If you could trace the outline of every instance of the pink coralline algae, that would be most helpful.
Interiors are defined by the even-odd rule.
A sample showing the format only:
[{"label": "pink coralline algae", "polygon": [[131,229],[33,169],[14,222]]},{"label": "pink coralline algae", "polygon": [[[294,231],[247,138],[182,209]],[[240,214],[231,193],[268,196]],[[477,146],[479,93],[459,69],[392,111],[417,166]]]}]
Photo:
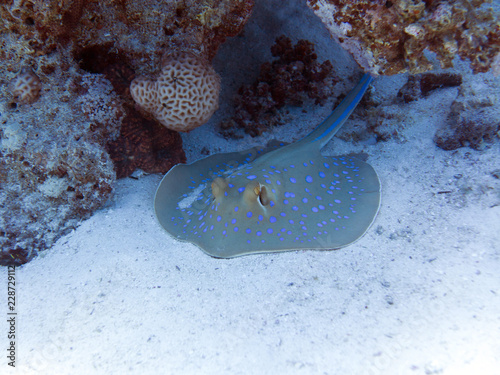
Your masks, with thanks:
[{"label": "pink coralline algae", "polygon": [[307,0],[308,5],[318,15],[334,37],[345,49],[351,53],[357,62],[364,70],[376,75],[390,75],[405,72],[414,74],[424,72],[433,68],[424,51],[433,52],[440,62],[442,68],[452,67],[453,60],[457,55],[463,60],[469,60],[474,73],[500,70],[500,18],[492,9],[484,4],[492,1],[476,0],[457,0],[453,1],[433,0]]}]

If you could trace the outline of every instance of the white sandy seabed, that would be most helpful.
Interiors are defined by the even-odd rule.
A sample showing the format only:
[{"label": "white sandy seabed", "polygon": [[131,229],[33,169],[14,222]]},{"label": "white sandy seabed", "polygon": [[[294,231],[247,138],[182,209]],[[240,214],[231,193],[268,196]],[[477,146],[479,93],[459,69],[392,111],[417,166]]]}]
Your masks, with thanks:
[{"label": "white sandy seabed", "polygon": [[[113,201],[74,231],[58,241],[56,245],[25,266],[17,268],[17,368],[9,368],[4,349],[0,361],[0,374],[37,374],[486,374],[500,374],[500,206],[499,181],[492,174],[500,165],[499,144],[480,152],[464,148],[449,153],[440,149],[431,141],[435,130],[444,119],[458,90],[446,89],[403,107],[408,123],[404,130],[404,142],[391,140],[370,145],[354,145],[334,138],[323,152],[328,155],[363,151],[369,155],[368,161],[377,171],[383,186],[381,211],[365,236],[351,246],[335,251],[298,251],[247,256],[229,260],[213,259],[191,244],[178,242],[165,233],[155,221],[152,204],[154,193],[161,176],[153,175],[119,181]],[[276,14],[285,32],[298,34],[325,46],[332,42],[317,19],[297,2],[291,2],[297,8]],[[183,137],[190,162],[200,157],[200,148],[235,150],[263,140],[247,138],[230,142],[216,136],[215,121]],[[265,135],[291,141],[311,130],[328,111],[324,108],[309,107],[306,115]],[[256,34],[260,15],[267,6],[259,5],[245,37],[227,42],[237,44]],[[382,91],[398,78],[374,81],[375,89]],[[7,348],[7,321],[3,318],[2,348]],[[317,26],[301,34],[297,25],[306,22]],[[0,277],[7,279],[7,269],[2,268]]]}]

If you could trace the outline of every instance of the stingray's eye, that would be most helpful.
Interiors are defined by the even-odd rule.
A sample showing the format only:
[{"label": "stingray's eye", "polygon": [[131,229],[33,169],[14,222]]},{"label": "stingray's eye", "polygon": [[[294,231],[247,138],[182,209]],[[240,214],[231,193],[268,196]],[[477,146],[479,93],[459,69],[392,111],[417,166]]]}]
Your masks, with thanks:
[{"label": "stingray's eye", "polygon": [[270,200],[268,192],[266,187],[262,185],[260,187],[259,199],[260,203],[264,206],[266,206],[270,204]]},{"label": "stingray's eye", "polygon": [[258,201],[262,206],[266,206],[270,204],[270,200],[269,195],[267,188],[263,185],[256,181],[251,181],[253,182],[248,183],[245,189],[244,193],[243,198],[247,203],[252,204],[256,203]]},{"label": "stingray's eye", "polygon": [[270,204],[270,200],[268,192],[266,187],[265,186],[258,183],[258,184],[254,186],[253,191],[255,195],[259,201],[261,205],[266,206]]}]

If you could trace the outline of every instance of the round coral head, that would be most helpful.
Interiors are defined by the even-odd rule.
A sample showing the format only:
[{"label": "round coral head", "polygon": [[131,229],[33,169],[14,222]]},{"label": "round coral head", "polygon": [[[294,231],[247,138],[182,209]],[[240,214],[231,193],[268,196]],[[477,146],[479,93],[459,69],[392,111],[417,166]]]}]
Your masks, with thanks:
[{"label": "round coral head", "polygon": [[140,107],[151,114],[162,124],[171,130],[187,132],[207,122],[218,108],[218,100],[220,88],[220,78],[208,62],[196,56],[184,53],[168,57],[163,61],[162,70],[156,80],[149,80],[143,77],[138,77],[131,82],[130,90],[133,98]]},{"label": "round coral head", "polygon": [[25,68],[18,74],[14,80],[10,82],[9,88],[13,96],[15,101],[21,104],[29,104],[33,103],[38,100],[42,86],[39,78],[31,69]]}]

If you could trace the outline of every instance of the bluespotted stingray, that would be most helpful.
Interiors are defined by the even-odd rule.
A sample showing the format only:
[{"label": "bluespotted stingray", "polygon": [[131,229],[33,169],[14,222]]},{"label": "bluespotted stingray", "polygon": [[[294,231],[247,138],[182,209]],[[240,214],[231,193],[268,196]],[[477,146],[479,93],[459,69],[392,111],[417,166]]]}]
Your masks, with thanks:
[{"label": "bluespotted stingray", "polygon": [[212,257],[229,258],[248,254],[306,249],[331,250],[351,244],[364,234],[373,221],[378,211],[380,202],[380,184],[376,172],[369,164],[350,156],[322,156],[320,150],[341,127],[362,98],[372,79],[369,75],[365,74],[357,85],[325,121],[307,136],[296,143],[285,145],[276,143],[239,152],[216,154],[190,164],[177,165],[166,174],[158,187],[155,198],[155,212],[161,226],[177,239],[194,243]]}]

